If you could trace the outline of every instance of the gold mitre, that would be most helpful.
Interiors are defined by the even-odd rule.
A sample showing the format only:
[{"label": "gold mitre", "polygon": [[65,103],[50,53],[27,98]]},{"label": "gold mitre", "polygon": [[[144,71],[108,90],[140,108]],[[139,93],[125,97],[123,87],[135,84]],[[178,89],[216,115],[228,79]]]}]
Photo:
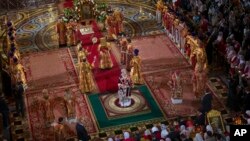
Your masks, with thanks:
[{"label": "gold mitre", "polygon": [[100,38],[100,45],[103,46],[107,46],[106,38],[105,37],[101,37],[103,38]]},{"label": "gold mitre", "polygon": [[164,6],[163,10],[164,12],[168,12],[168,7],[166,6]]}]

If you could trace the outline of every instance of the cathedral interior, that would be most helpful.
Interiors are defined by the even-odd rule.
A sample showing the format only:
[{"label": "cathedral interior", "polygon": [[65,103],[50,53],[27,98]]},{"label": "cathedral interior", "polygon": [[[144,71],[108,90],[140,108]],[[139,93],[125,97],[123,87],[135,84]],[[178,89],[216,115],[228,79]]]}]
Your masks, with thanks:
[{"label": "cathedral interior", "polygon": [[0,92],[0,140],[13,141],[71,141],[84,140],[133,141],[201,141],[205,140],[218,141],[229,141],[230,125],[246,125],[250,123],[250,2],[246,0],[0,0],[0,7]]}]

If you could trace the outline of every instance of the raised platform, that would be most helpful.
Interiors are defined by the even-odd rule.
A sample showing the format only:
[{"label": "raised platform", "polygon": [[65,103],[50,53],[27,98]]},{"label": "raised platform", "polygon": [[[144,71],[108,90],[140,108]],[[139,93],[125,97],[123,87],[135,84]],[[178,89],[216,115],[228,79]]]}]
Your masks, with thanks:
[{"label": "raised platform", "polygon": [[132,105],[128,107],[125,108],[120,106],[116,104],[117,97],[117,93],[104,95],[95,94],[91,95],[87,95],[89,100],[95,116],[95,118],[98,124],[98,127],[101,131],[118,129],[126,127],[133,126],[141,124],[144,124],[148,122],[154,122],[152,121],[158,122],[164,119],[164,117],[161,111],[156,102],[152,96],[147,86],[141,86],[136,89],[132,91],[132,98],[134,101]]}]

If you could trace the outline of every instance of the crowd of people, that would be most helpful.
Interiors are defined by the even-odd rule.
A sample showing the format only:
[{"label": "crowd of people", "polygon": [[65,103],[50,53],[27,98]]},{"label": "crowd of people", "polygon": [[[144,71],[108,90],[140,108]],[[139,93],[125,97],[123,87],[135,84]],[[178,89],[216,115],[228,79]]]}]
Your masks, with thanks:
[{"label": "crowd of people", "polygon": [[[106,140],[111,141],[228,141],[229,139],[229,130],[228,126],[227,128],[224,132],[221,130],[215,131],[212,127],[211,125],[198,126],[196,125],[196,121],[190,118],[179,120],[174,121],[171,123],[165,124],[163,123],[159,125],[153,125],[153,127],[145,129],[139,130],[133,132],[125,131],[120,135],[114,135],[108,136]],[[97,139],[96,137],[96,140],[103,140],[101,139]]]},{"label": "crowd of people", "polygon": [[250,108],[248,103],[246,102],[249,98],[250,70],[250,16],[249,12],[250,10],[250,1],[228,0],[178,0],[176,1],[165,1],[168,7],[168,11],[173,14],[188,25],[189,32],[194,36],[198,37],[202,41],[204,42],[207,56],[208,63],[210,67],[210,70],[212,70],[219,67],[225,70],[227,74],[228,82],[228,97],[227,104],[228,108],[234,111],[243,113]]}]

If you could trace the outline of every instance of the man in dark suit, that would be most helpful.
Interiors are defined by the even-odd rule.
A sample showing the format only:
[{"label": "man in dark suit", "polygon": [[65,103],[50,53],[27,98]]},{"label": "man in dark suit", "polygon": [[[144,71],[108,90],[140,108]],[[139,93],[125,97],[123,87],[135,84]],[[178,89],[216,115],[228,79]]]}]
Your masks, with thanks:
[{"label": "man in dark suit", "polygon": [[201,107],[200,112],[204,114],[205,113],[209,112],[212,108],[212,101],[213,97],[212,94],[208,88],[207,88],[205,92],[205,94],[202,98],[201,103]]},{"label": "man in dark suit", "polygon": [[88,134],[86,129],[83,124],[84,123],[84,119],[82,118],[80,118],[76,125],[76,129],[77,135],[78,140],[82,141],[86,141],[90,140],[90,136]]}]

